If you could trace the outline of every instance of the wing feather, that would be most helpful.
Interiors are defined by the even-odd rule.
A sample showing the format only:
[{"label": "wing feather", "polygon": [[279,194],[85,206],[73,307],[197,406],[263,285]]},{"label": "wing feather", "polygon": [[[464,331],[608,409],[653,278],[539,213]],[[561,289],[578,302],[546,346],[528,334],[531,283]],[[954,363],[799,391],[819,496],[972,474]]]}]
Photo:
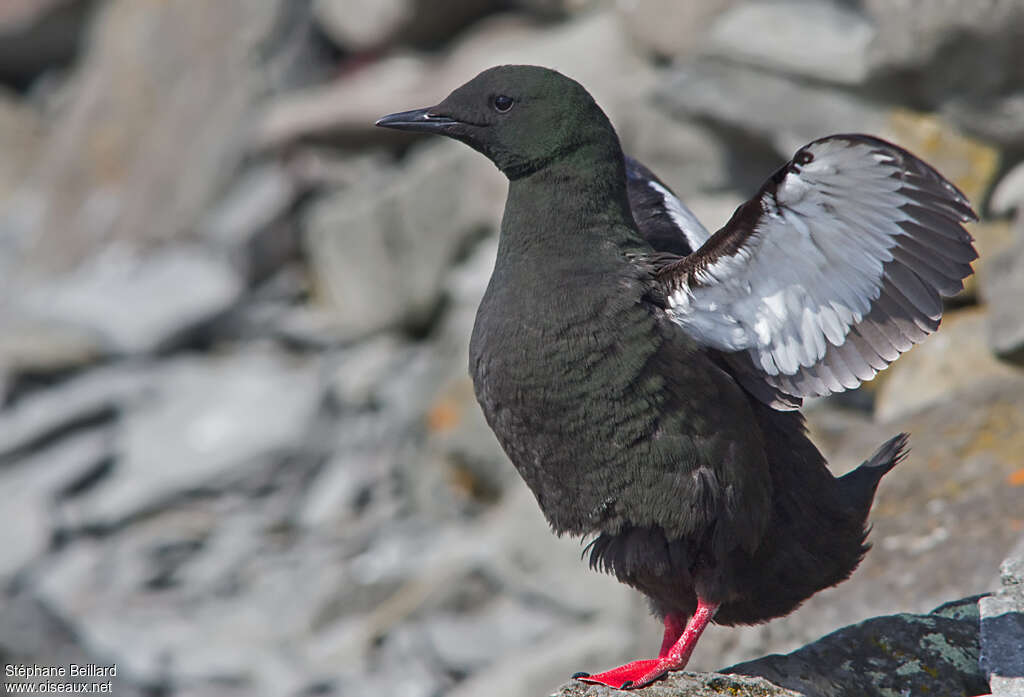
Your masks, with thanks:
[{"label": "wing feather", "polygon": [[826,137],[804,147],[769,179],[754,198],[739,207],[728,223],[691,254],[666,260],[659,268],[672,319],[701,344],[732,356],[732,363],[750,365],[741,372],[741,379],[755,395],[750,382],[759,379],[794,399],[766,399],[777,408],[791,408],[805,398],[857,387],[937,328],[943,311],[942,299],[961,290],[977,254],[963,223],[976,219],[967,198],[932,168],[901,148],[876,138],[855,134]]}]

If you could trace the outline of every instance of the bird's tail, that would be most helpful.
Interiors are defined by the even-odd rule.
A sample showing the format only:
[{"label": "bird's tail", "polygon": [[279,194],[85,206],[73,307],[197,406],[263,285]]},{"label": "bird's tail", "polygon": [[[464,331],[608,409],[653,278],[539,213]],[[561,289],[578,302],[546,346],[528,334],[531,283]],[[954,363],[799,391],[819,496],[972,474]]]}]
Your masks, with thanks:
[{"label": "bird's tail", "polygon": [[909,433],[900,433],[887,441],[878,448],[873,455],[854,470],[839,478],[839,483],[844,501],[856,510],[863,510],[865,515],[872,501],[880,479],[907,456]]}]

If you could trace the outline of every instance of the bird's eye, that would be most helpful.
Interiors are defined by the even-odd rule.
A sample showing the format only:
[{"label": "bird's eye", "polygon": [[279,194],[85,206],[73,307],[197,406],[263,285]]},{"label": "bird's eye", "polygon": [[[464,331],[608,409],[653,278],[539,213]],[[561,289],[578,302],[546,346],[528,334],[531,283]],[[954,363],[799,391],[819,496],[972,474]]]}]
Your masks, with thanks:
[{"label": "bird's eye", "polygon": [[493,98],[492,103],[494,109],[500,113],[506,113],[512,108],[514,101],[512,98],[506,95],[498,95]]}]

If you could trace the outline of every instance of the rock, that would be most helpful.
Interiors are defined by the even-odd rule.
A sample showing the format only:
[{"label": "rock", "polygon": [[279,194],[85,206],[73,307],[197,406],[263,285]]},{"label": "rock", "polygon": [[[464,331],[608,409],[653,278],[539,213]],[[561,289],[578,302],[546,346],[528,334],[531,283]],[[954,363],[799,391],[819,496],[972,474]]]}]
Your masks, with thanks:
[{"label": "rock", "polygon": [[[4,200],[13,193],[27,174],[42,140],[42,126],[39,115],[36,110],[5,91],[0,89],[0,147],[5,154],[0,163],[0,201]],[[0,226],[0,240],[7,237],[5,229]]]},{"label": "rock", "polygon": [[83,31],[95,4],[92,0],[7,0],[0,9],[0,81],[22,89],[27,88],[36,77],[50,69],[66,67],[73,60],[80,49]]},{"label": "rock", "polygon": [[987,312],[975,308],[952,313],[944,317],[940,330],[926,341],[915,347],[887,369],[876,393],[875,416],[879,422],[888,423],[933,404],[945,401],[955,401],[959,395],[987,382],[1019,385],[1024,391],[1024,372],[996,359],[990,351],[986,338]]},{"label": "rock", "polygon": [[864,0],[863,10],[878,31],[870,49],[871,62],[877,74],[893,76],[906,99],[927,100],[934,104],[950,93],[980,96],[1013,90],[1024,78],[1024,55],[1022,51],[1021,28],[1024,24],[1024,6],[1015,0],[988,0],[983,8],[946,0],[936,3],[925,0]]},{"label": "rock", "polygon": [[789,159],[797,148],[816,138],[832,133],[855,132],[880,133],[888,122],[883,108],[859,99],[845,91],[828,87],[808,85],[777,74],[706,59],[700,59],[670,70],[654,92],[658,103],[678,118],[695,119],[734,129],[759,141],[771,144],[779,155]]},{"label": "rock", "polygon": [[[1024,451],[1024,394],[1017,383],[988,382],[962,393],[953,401],[939,403],[881,426],[869,417],[825,405],[805,411],[815,440],[829,460],[831,470],[839,475],[859,464],[885,439],[903,430],[911,433],[909,457],[882,480],[870,518],[872,548],[850,580],[814,595],[792,614],[756,627],[710,628],[697,646],[689,666],[695,670],[717,670],[723,665],[750,660],[771,652],[790,652],[837,628],[883,614],[902,612],[924,613],[946,600],[984,592],[992,587],[991,573],[1015,542],[1024,523],[1019,504],[1023,483],[1019,453]],[[656,654],[659,628],[651,619],[643,633],[651,641],[645,650],[621,660]],[[830,436],[828,421],[835,412],[842,412],[841,428]]]},{"label": "rock", "polygon": [[875,594],[874,613],[901,610],[917,612],[951,597],[978,593],[991,588],[991,572],[1017,540],[1022,519],[1020,508],[1019,454],[1024,447],[1024,393],[1016,381],[987,381],[956,397],[879,426],[870,422],[848,428],[841,444],[828,454],[834,470],[839,474],[861,461],[887,436],[903,430],[911,434],[909,456],[881,482],[871,516],[873,546],[855,576],[832,591],[826,591],[809,600],[808,606],[832,593],[853,602],[862,594]]},{"label": "rock", "polygon": [[1024,365],[1024,316],[1020,310],[1024,305],[1024,237],[1018,234],[1012,246],[987,262],[984,267],[984,275],[979,278],[981,297],[988,305],[988,340],[992,351],[1000,358],[1018,365]]},{"label": "rock", "polygon": [[[450,91],[484,69],[499,64],[522,62],[527,55],[531,63],[553,66],[585,85],[616,123],[633,109],[635,101],[654,83],[653,71],[631,53],[610,12],[597,10],[569,22],[540,29],[519,17],[507,15],[484,19],[465,32],[465,37],[455,42],[448,53],[423,56],[399,54],[369,64],[328,85],[284,95],[270,102],[252,134],[251,147],[256,150],[280,147],[299,140],[328,139],[343,145],[363,147],[371,143],[408,143],[411,137],[372,126],[385,113],[437,103]],[[593,46],[602,46],[602,51],[594,52]]]},{"label": "rock", "polygon": [[0,318],[0,402],[7,401],[7,391],[17,391],[17,383],[20,378],[30,378],[49,377],[73,371],[94,363],[103,355],[106,349],[103,341],[85,328],[43,321],[38,318],[27,317],[14,312],[14,316]]},{"label": "rock", "polygon": [[[72,663],[81,664],[110,665],[109,657],[89,653],[83,649],[71,626],[29,593],[22,589],[16,592],[6,593],[0,606],[0,662],[6,666],[39,665],[68,666]],[[120,671],[111,693],[126,697],[142,697],[153,692],[147,689]],[[46,682],[69,684],[82,681],[79,677],[23,679],[5,676],[5,689],[14,691],[20,688],[7,686],[34,682],[37,686],[34,692],[43,693],[42,684]],[[80,688],[68,686],[63,692],[71,693]]]},{"label": "rock", "polygon": [[675,116],[708,121],[719,126],[738,130],[759,141],[771,144],[779,156],[789,159],[796,149],[816,138],[835,133],[864,132],[892,140],[932,164],[977,203],[983,199],[998,170],[999,154],[990,144],[967,137],[938,118],[901,109],[886,110],[875,104],[860,100],[845,91],[801,83],[777,74],[706,60],[701,60],[673,70],[657,88],[656,99]]},{"label": "rock", "polygon": [[1017,93],[1004,96],[967,98],[967,97],[950,97],[940,108],[941,114],[965,132],[987,140],[1008,149],[1019,149],[1024,143],[1024,95]]},{"label": "rock", "polygon": [[599,0],[511,0],[514,6],[546,19],[561,19],[576,13],[584,12],[596,5],[600,4]]},{"label": "rock", "polygon": [[191,331],[230,308],[239,299],[242,289],[241,280],[229,264],[202,247],[191,245],[171,247],[140,257],[122,247],[112,246],[60,280],[33,287],[22,301],[25,312],[50,323],[61,324],[90,331],[103,342],[108,351],[119,354],[137,354],[169,349],[178,343],[187,340]]},{"label": "rock", "polygon": [[468,673],[491,664],[495,655],[504,655],[528,647],[559,629],[565,618],[558,616],[549,609],[523,600],[504,597],[487,604],[483,609],[475,613],[445,612],[436,614],[425,623],[424,629],[427,639],[438,653],[438,657],[450,670]]},{"label": "rock", "polygon": [[773,2],[740,4],[727,9],[710,24],[704,53],[732,61],[744,62],[762,68],[810,79],[848,85],[863,83],[869,74],[868,49],[877,31],[862,14],[842,4],[830,2],[810,2],[806,0],[777,0]]},{"label": "rock", "polygon": [[57,499],[100,470],[111,460],[113,452],[113,432],[108,428],[98,428],[65,438],[37,453],[0,468],[0,486],[6,491],[19,493],[5,502],[4,511],[5,524],[0,527],[0,543],[7,552],[0,558],[0,584],[46,552],[56,529],[55,516]]},{"label": "rock", "polygon": [[47,389],[41,389],[25,396],[0,413],[0,463],[6,462],[52,444],[66,434],[87,426],[111,420],[144,397],[153,380],[145,372],[145,366],[121,366],[97,368]]},{"label": "rock", "polygon": [[273,352],[252,349],[211,357],[181,357],[162,364],[153,377],[153,393],[123,417],[117,445],[117,461],[113,472],[98,486],[68,506],[68,516],[77,525],[110,526],[169,502],[186,492],[194,491],[232,477],[242,478],[261,463],[276,462],[303,449],[303,442],[320,402],[321,390],[315,362],[294,361]]},{"label": "rock", "polygon": [[891,140],[917,155],[938,170],[967,196],[976,210],[980,210],[986,196],[993,185],[999,169],[1000,153],[992,144],[963,134],[940,117],[915,112],[903,109],[895,109],[888,113],[886,123],[876,135]]},{"label": "rock", "polygon": [[297,255],[299,244],[293,224],[285,219],[301,193],[296,177],[285,167],[276,163],[264,163],[252,167],[240,174],[229,192],[205,214],[198,227],[203,238],[212,242],[228,256],[243,276],[251,281],[265,279]]},{"label": "rock", "polygon": [[[864,695],[939,694],[977,695],[986,692],[986,682],[978,667],[979,647],[977,610],[973,610],[954,619],[940,614],[916,615],[903,614],[876,618],[837,631],[799,650],[784,656],[771,656],[726,668],[722,672],[765,677],[773,683],[810,697],[852,697]],[[973,608],[975,599],[967,605]]]},{"label": "rock", "polygon": [[391,463],[387,453],[355,455],[342,453],[334,456],[318,472],[299,513],[298,522],[306,527],[324,530],[338,529],[364,512],[374,494],[374,488],[389,475],[388,467]]},{"label": "rock", "polygon": [[414,10],[414,0],[384,0],[373,3],[363,3],[346,0],[314,0],[312,7],[313,13],[320,27],[338,46],[350,51],[357,51],[373,49],[386,45],[408,21]]},{"label": "rock", "polygon": [[275,0],[255,5],[239,0],[213,3],[197,0],[169,3],[114,0],[100,5],[89,29],[87,47],[65,93],[65,101],[47,125],[46,138],[23,185],[22,202],[2,213],[15,239],[33,241],[20,271],[45,275],[75,267],[99,247],[116,240],[139,246],[176,239],[190,233],[209,199],[240,160],[251,108],[263,89],[261,69],[256,57],[276,50],[269,31],[286,3]]},{"label": "rock", "polygon": [[498,499],[507,485],[515,481],[515,471],[487,424],[477,403],[470,378],[463,373],[448,382],[436,395],[424,419],[428,437],[427,448],[438,461],[438,466],[447,472],[449,481],[466,501],[489,503]]},{"label": "rock", "polygon": [[331,395],[341,406],[360,408],[374,408],[380,405],[379,391],[413,356],[414,349],[390,333],[363,341],[340,354],[335,359],[336,364],[332,366]]},{"label": "rock", "polygon": [[662,60],[685,58],[698,52],[705,44],[709,27],[718,16],[728,9],[737,5],[737,0],[710,0],[698,3],[682,3],[671,0],[623,0],[615,4],[623,29],[640,53]]},{"label": "rock", "polygon": [[[124,674],[145,685],[158,686],[165,694],[220,694],[228,696],[251,694],[296,694],[308,684],[303,644],[315,626],[317,614],[327,599],[347,582],[339,550],[306,539],[281,536],[268,529],[270,499],[240,499],[228,496],[216,502],[196,502],[168,508],[104,538],[81,539],[54,555],[38,569],[30,584],[34,594],[74,628],[87,651],[113,661]],[[252,608],[274,608],[266,613]]]},{"label": "rock", "polygon": [[946,301],[947,306],[975,304],[979,302],[980,287],[987,281],[990,262],[996,261],[1003,253],[1012,249],[1014,240],[1013,228],[1008,220],[994,220],[988,219],[965,226],[974,239],[974,245],[979,257],[972,264],[975,273],[964,280],[964,290]]},{"label": "rock", "polygon": [[[741,696],[762,697],[805,697],[802,693],[780,687],[762,678],[708,673],[676,672],[669,673],[667,677],[643,689],[637,693],[647,697],[719,697],[724,694]],[[552,697],[609,697],[620,692],[607,687],[593,685],[578,681],[572,681],[559,689]]]},{"label": "rock", "polygon": [[1016,165],[1003,176],[993,189],[989,205],[994,215],[1006,215],[1015,210],[1024,210],[1024,161]]},{"label": "rock", "polygon": [[[710,198],[707,192],[716,192],[715,196],[722,196],[721,192],[736,185],[735,173],[731,165],[729,147],[718,134],[705,125],[690,121],[680,121],[672,118],[652,102],[648,95],[638,96],[632,110],[620,114],[614,125],[625,152],[641,161],[663,180],[693,210],[709,207],[704,205]],[[714,220],[726,221],[731,214],[731,209],[725,216],[717,219],[702,218],[711,228]]]},{"label": "rock", "polygon": [[499,173],[484,159],[456,143],[441,142],[419,149],[403,172],[387,172],[315,204],[304,221],[306,243],[320,299],[331,306],[342,333],[354,337],[397,326],[423,328],[440,301],[445,274],[471,239],[497,222],[505,191]]},{"label": "rock", "polygon": [[314,14],[323,29],[337,45],[347,51],[356,52],[380,49],[392,44],[401,43],[427,47],[435,46],[445,41],[469,24],[494,10],[494,4],[485,0],[387,0],[367,4],[356,0],[315,0],[313,7]]},{"label": "rock", "polygon": [[1001,588],[991,595],[979,600],[981,629],[981,667],[989,679],[993,697],[1015,697],[1024,694],[1024,555],[1006,559],[1001,566]]}]

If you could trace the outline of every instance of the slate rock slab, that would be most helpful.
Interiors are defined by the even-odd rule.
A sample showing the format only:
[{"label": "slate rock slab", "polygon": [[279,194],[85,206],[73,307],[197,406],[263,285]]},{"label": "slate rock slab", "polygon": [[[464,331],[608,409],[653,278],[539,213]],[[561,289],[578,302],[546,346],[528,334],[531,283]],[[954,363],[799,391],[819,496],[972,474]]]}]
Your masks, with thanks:
[{"label": "slate rock slab", "polygon": [[303,449],[306,433],[318,409],[322,392],[316,361],[297,360],[270,350],[250,349],[212,357],[184,356],[167,362],[155,372],[152,393],[121,420],[114,471],[105,481],[69,506],[69,516],[85,525],[109,525],[150,510],[186,492],[200,489],[259,470],[259,463],[276,460]]},{"label": "slate rock slab", "polygon": [[879,617],[838,630],[813,643],[787,655],[774,655],[726,668],[723,672],[762,676],[774,683],[812,697],[895,697],[926,694],[932,697],[974,696],[988,692],[987,682],[978,665],[980,650],[976,597],[942,606],[931,613],[923,615],[901,614]]},{"label": "slate rock slab", "polygon": [[989,677],[993,697],[1016,697],[1024,694],[1024,555],[1008,558],[1001,566],[1001,589],[992,595],[981,599],[979,603],[981,618],[981,639],[982,653],[980,666]]},{"label": "slate rock slab", "polygon": [[40,319],[89,331],[100,339],[112,353],[132,354],[163,350],[181,343],[193,329],[230,308],[242,294],[242,281],[229,263],[197,245],[180,245],[142,256],[135,255],[124,247],[114,246],[97,255],[70,274],[57,281],[38,285],[26,293],[24,312]]},{"label": "slate rock slab", "polygon": [[708,673],[677,672],[669,674],[666,678],[642,689],[625,692],[601,685],[591,685],[575,680],[563,687],[556,693],[557,697],[601,697],[630,694],[640,697],[720,697],[724,695],[734,695],[740,697],[801,697],[801,693],[780,687],[762,678]]}]

